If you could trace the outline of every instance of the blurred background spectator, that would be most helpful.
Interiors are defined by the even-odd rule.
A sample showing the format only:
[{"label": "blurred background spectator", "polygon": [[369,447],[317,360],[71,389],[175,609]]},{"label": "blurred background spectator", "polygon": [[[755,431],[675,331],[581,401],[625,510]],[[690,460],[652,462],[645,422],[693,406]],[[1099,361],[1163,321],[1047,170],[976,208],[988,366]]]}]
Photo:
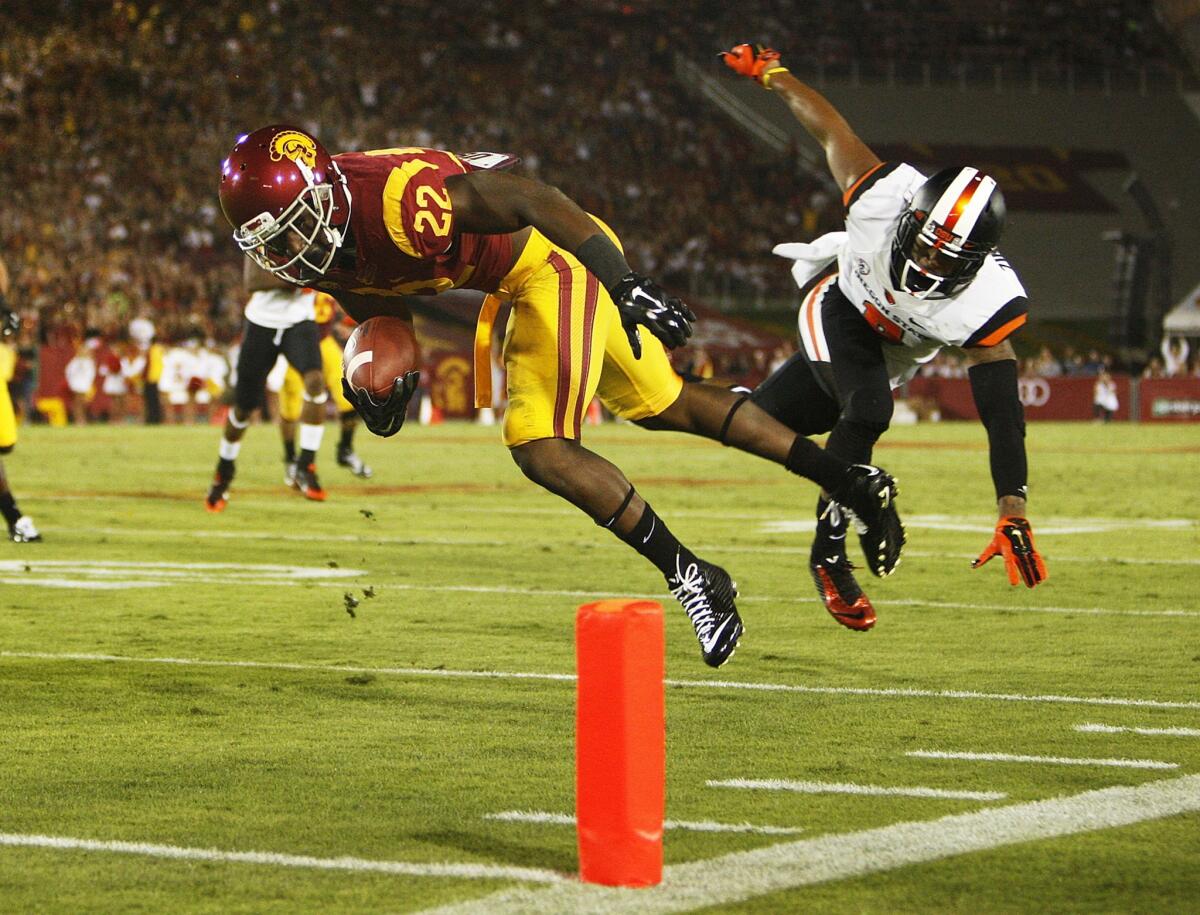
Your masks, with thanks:
[{"label": "blurred background spectator", "polygon": [[[194,4],[135,3],[124,0],[48,0],[7,6],[0,46],[0,179],[6,195],[0,214],[0,239],[15,277],[12,294],[44,345],[61,346],[69,362],[85,328],[95,328],[126,372],[105,368],[100,390],[117,416],[137,394],[146,382],[145,420],[157,421],[156,376],[179,416],[219,384],[209,380],[180,398],[178,373],[188,357],[162,348],[207,340],[223,351],[236,337],[241,317],[240,262],[214,195],[219,163],[239,133],[269,122],[294,122],[318,134],[331,150],[425,145],[520,154],[524,173],[556,184],[619,229],[633,264],[682,291],[717,290],[722,298],[794,297],[791,279],[768,250],[781,237],[805,238],[841,226],[840,199],[824,178],[752,149],[735,126],[691,96],[671,70],[674,51],[702,60],[739,39],[767,39],[804,50],[804,64],[823,73],[891,77],[914,61],[1050,80],[1120,72],[1176,78],[1187,68],[1157,23],[1149,0],[1008,0],[998,5],[967,5],[941,0],[811,0],[803,4],[594,0],[445,0],[439,3],[272,0]],[[28,360],[18,380],[27,410],[36,400],[74,402],[72,390],[45,390]],[[731,356],[711,368],[717,378],[760,369]],[[153,345],[132,326],[148,318],[156,332]],[[1072,357],[1066,371],[1099,366]],[[1055,359],[1039,357],[1039,371],[1053,372]],[[958,371],[946,356],[936,369]]]}]

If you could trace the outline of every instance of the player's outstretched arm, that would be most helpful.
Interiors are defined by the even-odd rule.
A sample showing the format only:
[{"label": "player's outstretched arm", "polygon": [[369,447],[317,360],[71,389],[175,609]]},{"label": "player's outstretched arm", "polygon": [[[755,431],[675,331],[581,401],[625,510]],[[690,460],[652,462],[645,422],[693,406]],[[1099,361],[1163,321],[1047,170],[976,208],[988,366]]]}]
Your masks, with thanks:
[{"label": "player's outstretched arm", "polygon": [[820,93],[792,75],[782,63],[780,54],[772,49],[746,44],[739,44],[720,55],[725,63],[736,72],[754,80],[781,97],[801,124],[823,148],[832,175],[842,190],[848,189],[861,177],[880,163],[878,157],[855,133],[837,109]]},{"label": "player's outstretched arm", "polygon": [[501,235],[532,225],[554,244],[570,252],[603,284],[618,309],[635,357],[641,358],[641,346],[638,325],[645,326],[668,348],[680,346],[691,336],[694,313],[679,299],[669,295],[652,280],[633,271],[618,246],[581,207],[556,188],[540,182],[500,172],[480,171],[446,178],[458,232]]},{"label": "player's outstretched arm", "polygon": [[1023,409],[1019,398],[1016,355],[1009,340],[1005,340],[992,347],[966,349],[971,386],[977,409],[988,434],[990,463],[997,499],[999,518],[992,540],[971,566],[977,569],[996,555],[1003,556],[1011,585],[1023,582],[1030,589],[1049,577],[1044,561],[1035,546],[1031,527],[1027,519],[1027,459],[1024,441],[1025,427]]}]

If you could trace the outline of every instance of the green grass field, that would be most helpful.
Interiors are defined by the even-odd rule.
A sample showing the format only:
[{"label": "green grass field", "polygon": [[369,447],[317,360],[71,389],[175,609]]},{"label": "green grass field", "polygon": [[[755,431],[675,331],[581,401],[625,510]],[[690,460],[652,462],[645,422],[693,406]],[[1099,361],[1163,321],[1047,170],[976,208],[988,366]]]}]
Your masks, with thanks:
[{"label": "green grass field", "polygon": [[[455,911],[1187,912],[1200,907],[1200,428],[1073,425],[1030,426],[1031,517],[1052,578],[1035,592],[1009,587],[999,562],[970,571],[994,524],[983,430],[970,424],[895,428],[875,457],[900,479],[910,546],[898,575],[867,584],[881,620],[861,635],[838,627],[818,604],[805,568],[815,487],[773,466],[701,441],[614,425],[588,431],[587,442],[620,464],[677,535],[737,578],[747,633],[735,658],[719,672],[703,667],[691,628],[652,567],[580,514],[522,479],[492,430],[454,424],[358,443],[377,476],[357,481],[324,459],[328,503],[308,503],[283,488],[276,432],[255,426],[246,439],[229,509],[212,517],[201,506],[220,436],[217,428],[27,428],[6,465],[22,506],[43,528],[44,544],[0,546],[0,911],[399,912],[455,905]],[[754,825],[759,831],[666,831],[667,883],[651,891],[609,891],[575,884],[575,835],[571,825],[488,818],[506,811],[573,813],[573,609],[605,595],[662,598],[667,615],[668,821]],[[711,786],[735,778],[981,793],[989,799],[768,790]],[[1062,798],[1059,832],[1036,833],[1041,800]],[[940,758],[910,753],[1010,754],[1088,763]],[[1159,807],[1143,791],[1077,796],[1103,788],[1154,784],[1170,798]]]}]

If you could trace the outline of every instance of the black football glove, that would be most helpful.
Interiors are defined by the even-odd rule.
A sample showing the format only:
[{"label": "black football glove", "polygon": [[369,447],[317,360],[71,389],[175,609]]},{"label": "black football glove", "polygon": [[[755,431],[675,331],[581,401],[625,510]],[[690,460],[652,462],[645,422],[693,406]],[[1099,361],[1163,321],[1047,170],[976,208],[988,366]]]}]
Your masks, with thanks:
[{"label": "black football glove", "polygon": [[0,337],[12,335],[16,334],[20,330],[21,322],[19,315],[8,307],[7,303],[3,295],[0,295]]},{"label": "black football glove", "polygon": [[697,319],[694,313],[678,298],[670,295],[653,281],[637,273],[629,272],[609,292],[618,309],[635,358],[640,359],[642,353],[639,325],[646,326],[669,350],[683,345],[692,334],[691,323]]},{"label": "black football glove", "polygon": [[344,377],[342,381],[343,391],[346,399],[350,401],[368,429],[374,434],[383,437],[389,437],[397,433],[405,421],[408,405],[418,386],[420,375],[419,371],[410,371],[395,379],[392,391],[383,403],[376,403],[373,397],[366,391],[355,391]]}]

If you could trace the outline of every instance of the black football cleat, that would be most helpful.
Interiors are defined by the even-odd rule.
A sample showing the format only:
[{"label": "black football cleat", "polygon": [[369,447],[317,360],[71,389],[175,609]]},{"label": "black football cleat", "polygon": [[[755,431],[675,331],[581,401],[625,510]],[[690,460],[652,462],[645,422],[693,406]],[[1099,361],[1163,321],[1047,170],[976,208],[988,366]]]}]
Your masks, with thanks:
[{"label": "black football cleat", "polygon": [[878,578],[892,574],[898,565],[906,538],[903,524],[895,506],[898,490],[896,482],[890,475],[875,466],[856,464],[848,469],[843,484],[829,496],[852,516],[869,570]]},{"label": "black football cleat", "polygon": [[734,602],[738,592],[736,586],[725,571],[718,566],[699,560],[680,568],[677,561],[676,573],[667,577],[667,583],[673,595],[681,604],[692,623],[699,641],[704,662],[711,667],[720,667],[731,657],[738,646],[744,628]]},{"label": "black football cleat", "polygon": [[855,580],[853,573],[854,567],[839,546],[828,542],[823,543],[819,541],[814,543],[810,559],[810,571],[819,596],[827,610],[839,624],[856,631],[867,631],[876,624],[876,613],[870,601]]}]

